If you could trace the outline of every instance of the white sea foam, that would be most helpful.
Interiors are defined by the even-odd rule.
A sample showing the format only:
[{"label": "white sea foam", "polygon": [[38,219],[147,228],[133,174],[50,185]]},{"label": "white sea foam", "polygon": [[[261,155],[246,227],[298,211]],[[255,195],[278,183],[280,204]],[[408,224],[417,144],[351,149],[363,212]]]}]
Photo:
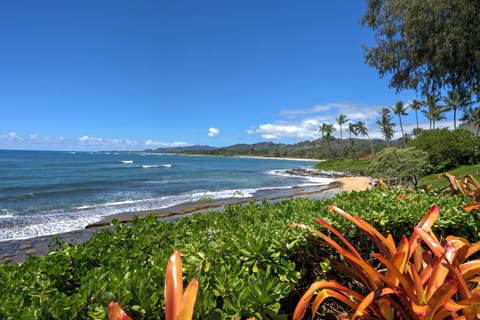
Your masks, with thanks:
[{"label": "white sea foam", "polygon": [[140,167],[145,168],[155,168],[162,167],[169,168],[173,165],[169,164],[161,164],[159,165],[143,165]]},{"label": "white sea foam", "polygon": [[80,206],[70,211],[57,211],[41,213],[34,215],[9,215],[7,219],[1,219],[5,216],[0,215],[0,242],[11,240],[17,240],[49,235],[59,234],[78,230],[82,230],[88,225],[99,221],[104,217],[120,213],[131,213],[168,208],[177,205],[184,203],[200,201],[204,199],[210,199],[214,200],[234,198],[245,198],[252,197],[259,189],[237,189],[233,190],[209,191],[194,191],[178,195],[136,200],[114,201],[96,206]]},{"label": "white sea foam", "polygon": [[272,175],[280,176],[284,177],[295,178],[308,181],[307,183],[300,183],[296,185],[299,186],[309,186],[322,185],[326,185],[331,183],[334,182],[334,179],[326,177],[316,176],[309,176],[293,175],[288,173],[288,170],[270,170],[268,173]]},{"label": "white sea foam", "polygon": [[89,224],[99,221],[101,217],[89,216],[77,216],[69,215],[68,219],[64,216],[60,214],[55,214],[51,215],[29,216],[18,216],[10,218],[8,221],[15,224],[12,226],[4,226],[2,222],[0,225],[0,241],[25,239],[34,237],[58,234],[83,229]]},{"label": "white sea foam", "polygon": [[131,164],[135,161],[131,160],[122,160],[121,163],[126,164]]}]

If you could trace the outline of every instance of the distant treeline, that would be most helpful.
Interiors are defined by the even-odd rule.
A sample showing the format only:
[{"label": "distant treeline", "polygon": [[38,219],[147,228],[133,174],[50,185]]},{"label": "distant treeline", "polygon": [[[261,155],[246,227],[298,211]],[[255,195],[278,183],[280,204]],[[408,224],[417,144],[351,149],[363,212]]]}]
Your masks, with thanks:
[{"label": "distant treeline", "polygon": [[[314,159],[347,158],[367,157],[383,149],[387,146],[385,140],[377,139],[335,139],[328,141],[324,139],[320,139],[313,141],[306,141],[294,144],[286,144],[269,142],[265,142],[253,144],[238,144],[230,146],[218,148],[203,146],[193,146],[186,148],[178,148],[147,150],[150,152],[180,153],[184,154],[207,155],[237,156],[241,155],[246,156],[279,157],[309,158]],[[395,146],[400,145],[402,141],[394,141],[389,144]]]}]

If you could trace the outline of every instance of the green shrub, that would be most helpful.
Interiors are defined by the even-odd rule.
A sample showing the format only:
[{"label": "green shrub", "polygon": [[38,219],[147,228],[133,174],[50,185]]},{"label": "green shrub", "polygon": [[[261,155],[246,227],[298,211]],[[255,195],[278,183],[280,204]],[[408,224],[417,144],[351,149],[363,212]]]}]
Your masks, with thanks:
[{"label": "green shrub", "polygon": [[68,245],[43,257],[31,257],[22,265],[0,264],[0,319],[105,319],[108,303],[112,300],[118,301],[134,319],[159,319],[163,313],[164,275],[168,257],[177,248],[182,254],[185,279],[198,278],[199,290],[194,316],[199,319],[225,319],[254,316],[258,319],[273,318],[279,315],[291,316],[294,306],[310,282],[306,275],[322,275],[322,267],[327,271],[328,265],[319,265],[333,252],[313,245],[304,231],[288,227],[293,221],[315,226],[315,218],[320,217],[332,224],[350,239],[354,239],[357,247],[369,254],[373,249],[358,231],[327,210],[330,203],[363,217],[381,232],[391,231],[397,241],[402,234],[408,234],[424,212],[436,202],[442,209],[434,230],[438,234],[457,234],[474,241],[478,239],[478,227],[473,216],[464,213],[457,207],[464,202],[462,197],[449,197],[420,193],[408,193],[404,190],[371,190],[363,192],[344,193],[327,200],[296,199],[273,204],[269,203],[227,206],[224,211],[202,214],[195,214],[190,218],[183,218],[174,223],[160,222],[152,215],[144,221],[136,219],[131,225],[115,223],[112,230],[103,230],[82,245]]},{"label": "green shrub", "polygon": [[409,146],[415,147],[428,153],[429,155],[429,160],[433,167],[434,172],[444,172],[464,164],[470,164],[472,160],[474,147],[478,146],[479,140],[469,131],[462,129],[458,129],[454,131],[449,131],[447,127],[443,129],[429,130],[423,130],[422,133],[408,143]]}]

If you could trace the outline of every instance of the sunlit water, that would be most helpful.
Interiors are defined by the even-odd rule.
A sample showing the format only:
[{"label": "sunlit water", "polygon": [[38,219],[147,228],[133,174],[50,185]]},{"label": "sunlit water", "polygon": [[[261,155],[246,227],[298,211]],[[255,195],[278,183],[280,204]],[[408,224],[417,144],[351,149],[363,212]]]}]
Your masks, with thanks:
[{"label": "sunlit water", "polygon": [[223,157],[202,157],[139,153],[13,151],[0,151],[0,241],[33,237],[54,234],[83,229],[86,225],[99,221],[103,217],[124,212],[135,212],[165,208],[187,202],[209,199],[248,198],[253,197],[266,190],[285,189],[304,185],[324,185],[330,183],[332,179],[296,177],[286,174],[284,170],[312,166],[314,162]]}]

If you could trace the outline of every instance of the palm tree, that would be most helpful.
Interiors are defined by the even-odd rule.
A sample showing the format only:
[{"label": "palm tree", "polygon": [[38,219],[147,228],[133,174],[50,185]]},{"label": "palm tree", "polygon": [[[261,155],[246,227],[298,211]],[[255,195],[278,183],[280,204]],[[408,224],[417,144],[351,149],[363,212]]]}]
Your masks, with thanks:
[{"label": "palm tree", "polygon": [[456,130],[456,118],[457,110],[460,109],[464,109],[472,103],[472,101],[466,96],[462,94],[457,91],[452,89],[448,92],[448,96],[447,97],[443,97],[442,99],[445,104],[445,111],[453,110],[454,127],[454,130]]},{"label": "palm tree", "polygon": [[357,124],[350,122],[349,123],[348,129],[349,131],[349,137],[350,147],[352,154],[352,158],[355,158],[354,141],[353,143],[352,135],[353,133],[356,137],[359,134]]},{"label": "palm tree", "polygon": [[[365,122],[359,121],[356,124],[357,133],[359,134],[363,137],[369,137],[368,132],[368,130],[365,124]],[[371,140],[372,157],[373,155],[374,157],[374,147],[373,140]]]},{"label": "palm tree", "polygon": [[375,122],[380,126],[380,129],[382,133],[386,140],[387,145],[388,147],[390,146],[390,142],[395,132],[393,128],[396,124],[392,122],[392,117],[390,113],[391,112],[389,108],[382,108],[380,112],[381,118]]},{"label": "palm tree", "polygon": [[327,141],[328,147],[332,157],[333,159],[334,155],[333,151],[331,147],[330,141],[333,140],[333,136],[332,135],[335,130],[333,124],[327,123],[322,123],[322,124],[319,129],[319,130],[322,134],[322,138]]},{"label": "palm tree", "polygon": [[430,123],[430,130],[435,129],[436,122],[445,119],[445,116],[442,114],[446,111],[445,107],[442,106],[438,104],[439,98],[436,96],[432,94],[428,94],[426,100],[422,101],[422,105],[426,106],[427,108],[426,110],[422,110],[422,113],[429,119]]},{"label": "palm tree", "polygon": [[436,106],[438,107],[434,109],[432,114],[433,124],[433,129],[435,129],[435,126],[436,122],[446,119],[446,115],[445,117],[444,114],[446,111],[445,107],[441,106]]},{"label": "palm tree", "polygon": [[399,120],[400,127],[402,136],[404,140],[404,144],[406,145],[405,132],[404,134],[402,119],[401,115],[405,116],[409,114],[405,111],[409,108],[408,107],[407,105],[406,107],[402,101],[398,101],[395,105],[395,106],[391,108],[392,112],[398,116]]},{"label": "palm tree", "polygon": [[340,138],[342,141],[342,128],[343,124],[347,123],[349,120],[346,115],[342,114],[340,114],[336,120],[339,125],[340,129]]},{"label": "palm tree", "polygon": [[420,110],[422,105],[420,101],[413,99],[409,106],[412,110],[416,111],[415,112],[416,122],[416,129],[413,130],[413,134],[416,135],[420,132],[418,116],[418,110]]}]

